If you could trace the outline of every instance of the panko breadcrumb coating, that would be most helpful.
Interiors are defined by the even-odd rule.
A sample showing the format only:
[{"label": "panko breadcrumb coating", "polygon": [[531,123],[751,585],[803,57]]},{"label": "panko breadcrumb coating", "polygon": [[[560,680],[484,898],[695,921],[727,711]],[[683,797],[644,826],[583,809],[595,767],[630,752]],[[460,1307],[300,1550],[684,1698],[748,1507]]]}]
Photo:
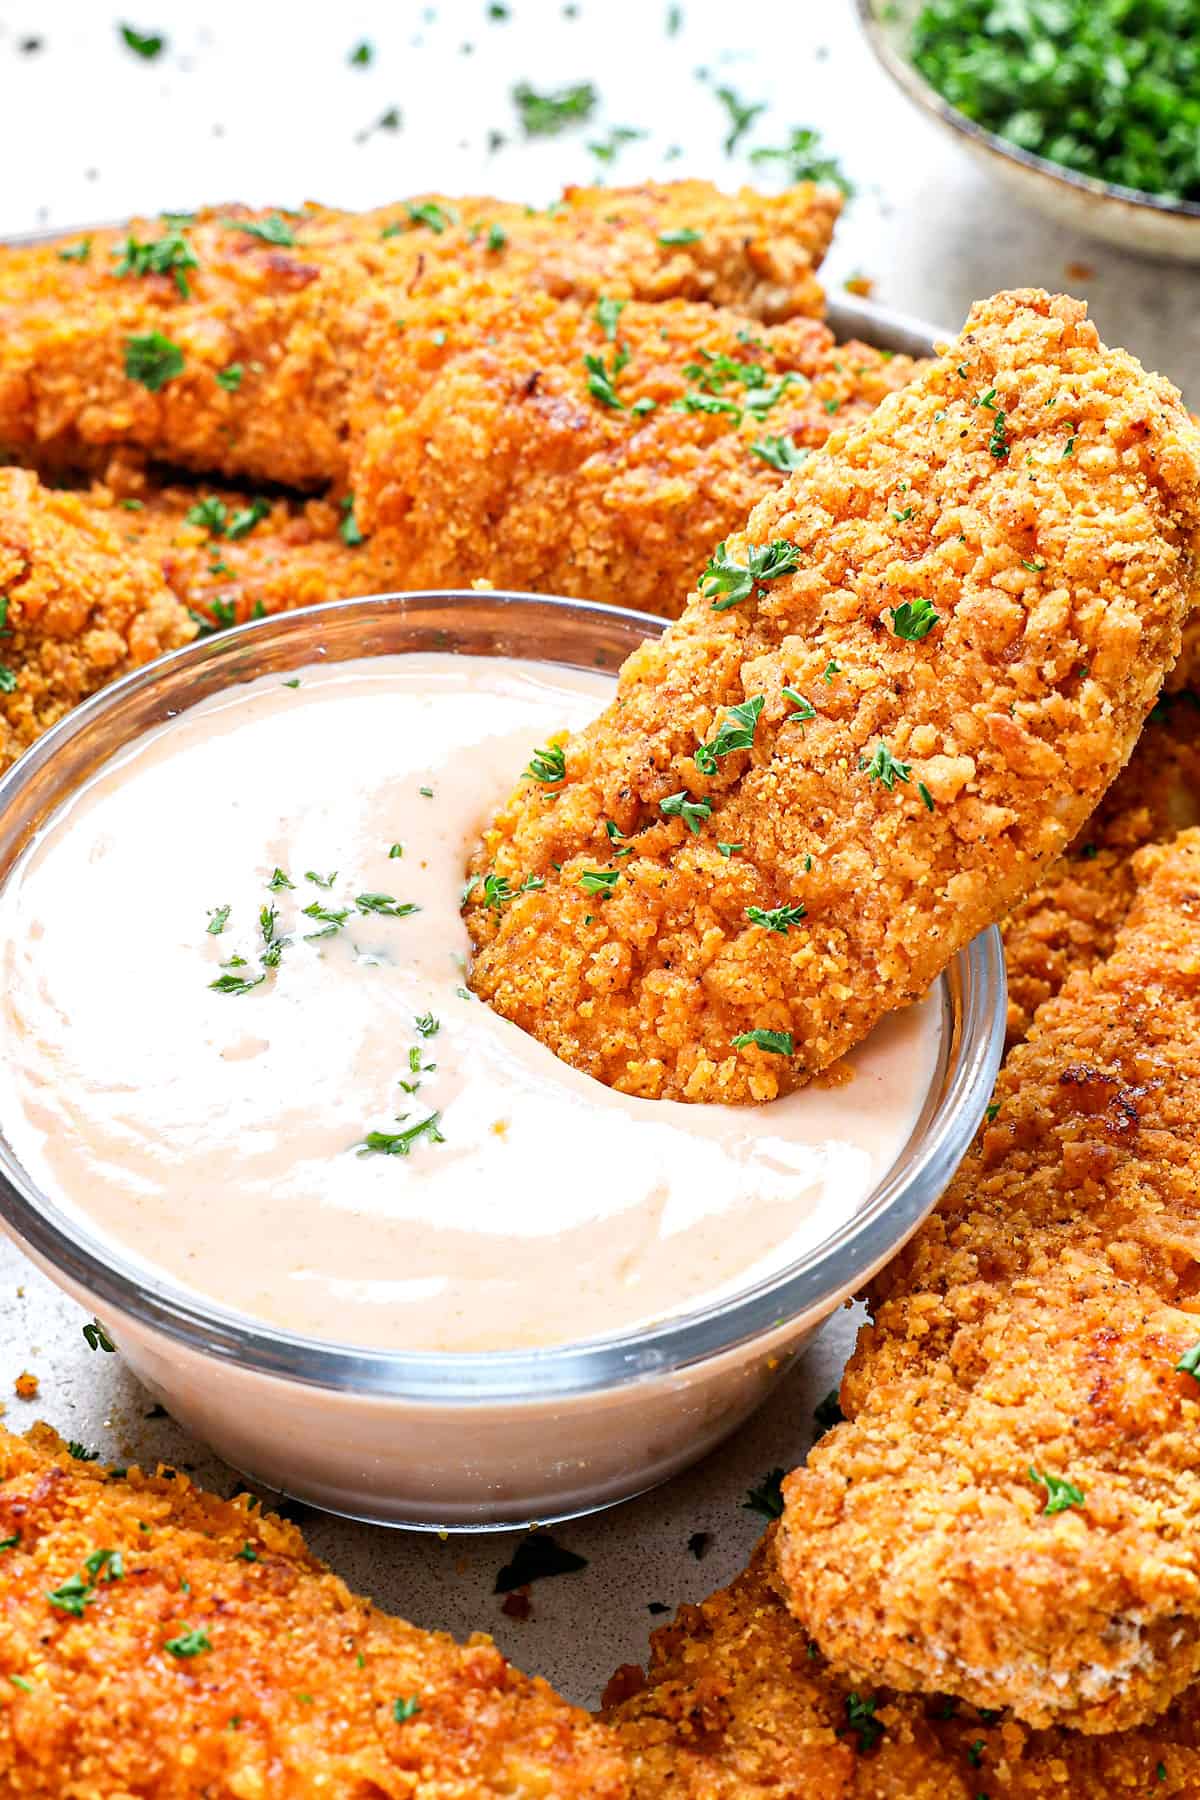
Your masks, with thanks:
[{"label": "panko breadcrumb coating", "polygon": [[991,1121],[931,1220],[872,1285],[874,1324],[862,1334],[842,1385],[847,1422],[825,1437],[788,1481],[780,1561],[790,1604],[825,1652],[855,1680],[958,1695],[980,1706],[1007,1706],[1033,1726],[1061,1723],[1095,1734],[1151,1720],[1200,1675],[1200,1332],[1195,1277],[1200,1241],[1200,829],[1133,858],[1138,894],[1109,959],[1075,975],[1038,1013],[1028,1039],[1011,1053],[997,1087]]},{"label": "panko breadcrumb coating", "polygon": [[625,1800],[629,1776],[610,1732],[510,1665],[485,1635],[462,1645],[379,1612],[316,1561],[295,1528],[260,1510],[250,1494],[225,1502],[196,1488],[185,1476],[122,1475],[73,1460],[55,1435],[42,1426],[24,1440],[0,1431],[0,1767],[4,1795],[15,1800],[426,1800]]},{"label": "panko breadcrumb coating", "polygon": [[1069,850],[1023,900],[1003,925],[1008,988],[1008,1036],[1010,1045],[1025,1038],[1037,1008],[1058,992],[1074,968],[1088,968],[1108,955],[1135,895],[1132,854],[1149,842],[1163,841],[1200,822],[1200,704],[1190,692],[1163,695],[1153,710],[1129,762]]},{"label": "panko breadcrumb coating", "polygon": [[107,522],[74,494],[49,492],[29,471],[0,468],[0,768],[4,768],[68,710],[109,681],[194,637],[196,628],[153,564],[129,555]]},{"label": "panko breadcrumb coating", "polygon": [[855,342],[839,346],[826,326],[808,318],[768,327],[741,313],[682,300],[559,302],[538,291],[514,292],[492,282],[426,296],[405,307],[401,327],[389,319],[367,339],[351,422],[355,516],[365,530],[386,526],[404,534],[412,586],[459,584],[484,575],[499,586],[554,592],[676,616],[714,543],[735,528],[836,425],[860,419],[913,373],[913,363]]},{"label": "panko breadcrumb coating", "polygon": [[[469,302],[462,293],[412,305],[404,328],[364,359],[378,371],[371,382],[406,399],[367,435],[366,480],[340,499],[272,500],[211,485],[161,487],[127,457],[116,458],[88,496],[136,553],[155,557],[179,598],[218,625],[325,600],[399,589],[465,586],[484,576],[496,585],[555,592],[662,612],[682,606],[688,583],[716,540],[785,479],[779,463],[824,442],[837,419],[860,419],[912,373],[913,363],[855,342],[837,345],[827,327],[808,319],[770,328],[746,315],[687,302],[629,303],[618,315],[631,362],[620,383],[632,396],[653,386],[662,401],[652,420],[602,405],[588,394],[584,354],[609,348],[592,309],[534,294],[519,298],[482,283]],[[668,404],[692,386],[682,370],[706,352],[729,387],[725,361],[739,371],[769,368],[763,403],[740,419],[728,410],[681,412]]]},{"label": "panko breadcrumb coating", "polygon": [[1194,1689],[1151,1727],[1096,1737],[1059,1729],[1034,1732],[1005,1714],[984,1713],[939,1694],[924,1698],[854,1685],[833,1673],[777,1595],[772,1535],[769,1531],[745,1573],[699,1606],[684,1605],[673,1622],[653,1632],[648,1675],[632,1665],[619,1671],[609,1686],[605,1713],[630,1761],[634,1800],[1115,1800],[1193,1800],[1200,1791],[1200,1692]]},{"label": "panko breadcrumb coating", "polygon": [[0,250],[0,453],[48,469],[95,468],[118,442],[187,468],[314,489],[344,476],[347,387],[371,316],[394,318],[416,290],[468,271],[500,275],[559,295],[688,296],[771,318],[821,311],[822,296],[812,271],[826,248],[841,201],[836,193],[804,183],[774,197],[744,189],[730,197],[701,181],[623,189],[571,188],[546,212],[492,199],[428,196],[360,215],[311,206],[298,213],[255,213],[237,205],[184,217],[136,220],[119,230]]},{"label": "panko breadcrumb coating", "polygon": [[885,1013],[921,995],[955,951],[1012,904],[1067,845],[1126,759],[1178,647],[1182,621],[1195,597],[1200,497],[1200,437],[1169,384],[1101,344],[1081,302],[1026,290],[976,305],[960,341],[854,430],[837,433],[719,549],[681,620],[626,660],[614,704],[593,724],[535,764],[483,836],[466,911],[477,954],[470,981],[480,996],[571,1063],[628,1093],[700,1101],[768,1101],[836,1061]]}]

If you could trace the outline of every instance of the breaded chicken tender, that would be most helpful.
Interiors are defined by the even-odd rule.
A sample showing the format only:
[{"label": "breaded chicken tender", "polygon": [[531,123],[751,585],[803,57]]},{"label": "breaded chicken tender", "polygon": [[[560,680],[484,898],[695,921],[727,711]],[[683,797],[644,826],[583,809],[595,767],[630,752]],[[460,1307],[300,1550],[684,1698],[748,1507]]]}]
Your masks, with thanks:
[{"label": "breaded chicken tender", "polygon": [[980,1706],[1007,1706],[1028,1723],[1106,1733],[1152,1720],[1200,1675],[1200,1319],[1195,1268],[1200,1257],[1200,829],[1134,856],[1137,896],[1108,960],[1072,975],[1009,1058],[997,1087],[992,1120],[933,1217],[872,1286],[873,1325],[862,1334],[842,1384],[846,1422],[823,1439],[788,1481],[779,1558],[790,1604],[826,1654],[855,1681],[953,1693]]},{"label": "breaded chicken tender", "polygon": [[1190,693],[1163,696],[1155,707],[1131,759],[1069,851],[1026,896],[1003,925],[1008,988],[1008,1034],[1010,1045],[1026,1037],[1037,1008],[1059,991],[1074,968],[1088,968],[1108,955],[1136,891],[1131,856],[1145,844],[1170,838],[1180,830],[1200,824],[1200,706]]},{"label": "breaded chicken tender", "polygon": [[44,1426],[22,1440],[0,1431],[0,1783],[13,1800],[359,1800],[624,1800],[629,1778],[611,1733],[559,1698],[543,1681],[520,1675],[482,1633],[461,1646],[445,1634],[422,1631],[356,1597],[310,1554],[296,1528],[262,1511],[250,1494],[226,1502],[195,1488],[185,1476],[119,1475],[75,1460]]},{"label": "breaded chicken tender", "polygon": [[192,639],[196,628],[154,564],[129,556],[108,523],[74,494],[46,491],[32,473],[17,469],[0,469],[0,726],[0,768],[4,768],[68,710],[109,681]]},{"label": "breaded chicken tender", "polygon": [[415,291],[470,272],[495,274],[560,295],[664,298],[681,294],[772,318],[822,310],[813,270],[827,245],[840,202],[836,193],[805,183],[773,198],[744,189],[730,197],[699,181],[620,190],[572,188],[547,212],[485,198],[429,196],[359,216],[314,206],[285,216],[234,207],[131,223],[124,229],[0,251],[0,454],[50,470],[97,467],[117,442],[202,472],[315,488],[344,478],[347,387],[371,317],[395,318]]},{"label": "breaded chicken tender", "polygon": [[1197,593],[1200,439],[1173,389],[1122,352],[1103,349],[1081,303],[1031,291],[1000,295],[974,308],[961,340],[855,429],[837,433],[715,553],[681,620],[626,660],[614,702],[593,725],[539,757],[483,836],[465,912],[476,948],[474,991],[569,1062],[619,1089],[649,1097],[738,1102],[770,1100],[838,1060],[882,1015],[920,996],[956,950],[1010,906],[1066,847],[1127,758],[1179,645],[1181,624]]},{"label": "breaded chicken tender", "polygon": [[[653,386],[661,400],[654,418],[600,404],[588,394],[584,355],[607,344],[591,308],[482,285],[471,310],[457,297],[414,304],[402,333],[392,329],[372,378],[406,399],[368,434],[368,484],[338,499],[270,500],[220,487],[159,486],[128,457],[116,457],[89,495],[137,554],[155,557],[179,598],[216,625],[326,600],[400,589],[465,586],[476,580],[662,611],[678,610],[713,541],[782,483],[785,462],[800,460],[840,421],[861,418],[912,373],[913,363],[855,342],[837,345],[826,327],[809,319],[771,328],[745,315],[686,302],[620,305],[621,341],[631,358],[620,384],[633,397]],[[690,392],[685,365],[739,397],[700,408],[686,413],[668,404]],[[379,509],[370,509],[385,465],[388,475]]]},{"label": "breaded chicken tender", "polygon": [[944,1696],[920,1697],[855,1686],[835,1676],[777,1594],[771,1531],[743,1575],[699,1606],[682,1606],[675,1620],[653,1633],[648,1675],[633,1665],[619,1671],[610,1684],[604,1717],[615,1729],[630,1763],[634,1800],[1111,1800],[1192,1800],[1200,1790],[1200,1693],[1193,1689],[1151,1727],[1097,1737],[1061,1730],[1032,1731],[1005,1714],[981,1713]]},{"label": "breaded chicken tender", "polygon": [[596,304],[556,301],[543,292],[507,290],[495,281],[438,293],[406,306],[400,326],[387,320],[365,342],[357,402],[351,406],[355,513],[361,527],[403,532],[411,586],[461,584],[485,575],[499,586],[556,592],[675,617],[715,541],[730,533],[836,425],[861,419],[914,372],[912,362],[854,342],[839,346],[826,326],[808,318],[768,327],[741,313],[676,299],[653,304],[602,296]]}]

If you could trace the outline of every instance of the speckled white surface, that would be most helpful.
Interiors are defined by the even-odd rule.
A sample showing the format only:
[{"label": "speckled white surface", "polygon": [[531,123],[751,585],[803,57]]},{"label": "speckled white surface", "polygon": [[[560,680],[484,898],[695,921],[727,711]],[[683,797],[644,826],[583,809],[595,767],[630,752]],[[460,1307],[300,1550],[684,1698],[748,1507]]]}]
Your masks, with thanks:
[{"label": "speckled white surface", "polygon": [[[509,0],[509,19],[489,21],[487,0],[432,6],[226,0],[137,0],[136,26],[165,32],[170,47],[158,62],[141,63],[120,46],[109,9],[95,0],[0,0],[0,234],[229,198],[289,204],[310,196],[351,206],[379,203],[421,188],[494,191],[544,202],[561,182],[596,178],[588,145],[617,125],[647,128],[649,136],[625,146],[608,179],[691,172],[727,183],[766,174],[721,152],[726,119],[712,89],[723,83],[765,108],[744,148],[781,143],[792,125],[818,126],[858,187],[827,269],[831,288],[853,272],[874,278],[876,300],[954,326],[973,296],[1013,283],[1068,287],[1090,299],[1102,332],[1171,374],[1200,406],[1200,277],[1188,270],[1137,262],[1017,210],[896,94],[861,44],[846,0],[682,0],[680,32],[666,35],[667,0]],[[827,1325],[803,1367],[740,1437],[666,1488],[608,1514],[559,1528],[558,1539],[590,1559],[585,1572],[536,1584],[529,1621],[505,1618],[491,1586],[513,1537],[443,1541],[311,1517],[310,1541],[355,1585],[424,1625],[492,1629],[506,1651],[589,1704],[615,1665],[643,1657],[652,1604],[699,1598],[742,1566],[760,1523],[740,1502],[771,1466],[796,1461],[810,1440],[812,1406],[834,1383],[854,1330],[847,1313]],[[84,1315],[0,1241],[0,1391],[14,1428],[40,1416],[116,1460],[174,1460],[226,1493],[234,1477],[161,1418],[115,1357],[89,1352],[80,1333]],[[602,97],[595,122],[572,134],[524,145],[518,139],[508,90],[523,78],[542,88],[590,78]],[[37,1402],[12,1399],[12,1380],[26,1366],[41,1378]],[[347,53],[363,38],[375,46],[369,67],[350,67]],[[366,129],[392,106],[404,115],[400,132]],[[687,1551],[694,1532],[711,1534],[703,1562]],[[489,153],[489,130],[515,140]]]}]

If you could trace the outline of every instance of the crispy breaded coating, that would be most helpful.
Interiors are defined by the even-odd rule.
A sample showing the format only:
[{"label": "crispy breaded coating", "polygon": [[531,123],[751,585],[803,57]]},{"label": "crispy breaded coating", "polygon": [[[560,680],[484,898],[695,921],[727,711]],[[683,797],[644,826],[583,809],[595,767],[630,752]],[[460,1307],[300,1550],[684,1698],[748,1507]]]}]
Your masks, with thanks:
[{"label": "crispy breaded coating", "polygon": [[604,1716],[615,1729],[630,1761],[634,1800],[1102,1800],[1193,1799],[1200,1790],[1200,1695],[1193,1689],[1152,1727],[1097,1737],[1061,1730],[1032,1731],[1007,1715],[985,1714],[940,1695],[927,1698],[861,1688],[835,1676],[776,1593],[772,1532],[768,1532],[744,1574],[699,1606],[682,1606],[675,1620],[652,1633],[649,1673],[627,1666],[610,1682]]},{"label": "crispy breaded coating", "polygon": [[4,768],[68,710],[109,681],[194,637],[196,628],[153,564],[128,554],[107,523],[74,494],[48,491],[31,472],[0,468],[0,723],[0,768]]},{"label": "crispy breaded coating", "polygon": [[839,1059],[884,1013],[921,995],[956,950],[1011,905],[1072,838],[1128,756],[1179,643],[1180,625],[1195,595],[1200,493],[1200,438],[1171,386],[1100,343],[1081,303],[1028,290],[978,304],[960,341],[854,430],[837,433],[723,545],[681,619],[626,660],[614,704],[562,747],[562,779],[527,777],[488,828],[475,860],[466,917],[477,949],[473,989],[566,1060],[620,1089],[649,1097],[741,1102],[773,1099]]},{"label": "crispy breaded coating", "polygon": [[1190,693],[1164,695],[1155,707],[1131,759],[1069,851],[1026,896],[1003,925],[1008,987],[1008,1037],[1011,1045],[1026,1036],[1037,1008],[1059,991],[1074,968],[1088,968],[1108,955],[1136,891],[1131,856],[1144,845],[1200,823],[1200,706]]},{"label": "crispy breaded coating", "polygon": [[366,1800],[623,1800],[629,1789],[624,1762],[609,1732],[558,1697],[543,1681],[519,1674],[482,1633],[461,1646],[445,1634],[422,1631],[356,1597],[308,1551],[300,1534],[245,1494],[226,1502],[195,1488],[185,1476],[118,1475],[72,1459],[54,1434],[40,1426],[25,1440],[0,1431],[0,1762],[4,1794],[17,1800]]},{"label": "crispy breaded coating", "polygon": [[841,200],[831,191],[803,184],[773,198],[745,189],[730,197],[699,181],[620,190],[574,188],[546,212],[496,200],[432,196],[358,215],[313,206],[285,216],[230,206],[182,219],[136,220],[121,230],[0,251],[0,453],[48,469],[95,468],[116,442],[199,471],[315,488],[344,476],[347,386],[372,315],[394,318],[415,291],[470,272],[496,274],[561,295],[606,293],[655,299],[682,294],[773,318],[822,310],[813,268],[827,245]]},{"label": "crispy breaded coating", "polygon": [[[608,347],[591,309],[535,294],[518,298],[484,285],[469,309],[459,296],[413,305],[403,333],[391,331],[377,379],[406,400],[368,435],[367,468],[375,480],[387,475],[379,529],[371,515],[372,481],[340,499],[266,500],[220,487],[159,486],[127,458],[116,458],[88,496],[137,553],[155,557],[181,600],[221,624],[325,600],[399,589],[465,586],[476,580],[662,611],[679,607],[714,541],[784,479],[778,463],[823,443],[837,419],[863,418],[886,392],[906,381],[914,365],[856,342],[837,345],[826,327],[808,319],[770,328],[745,315],[685,302],[625,306],[620,314],[622,342],[631,349],[621,388],[656,388],[662,400],[653,420],[601,405],[588,395],[584,353]],[[683,369],[696,360],[742,399],[746,389],[723,365],[766,377],[753,413],[727,400],[718,411],[676,412],[667,402],[690,391]]]},{"label": "crispy breaded coating", "polygon": [[351,410],[355,512],[365,530],[387,527],[404,534],[411,586],[461,584],[485,575],[499,586],[554,592],[676,616],[715,542],[735,528],[836,425],[861,419],[914,372],[911,358],[889,356],[858,342],[838,346],[827,327],[812,319],[762,326],[746,314],[685,301],[564,303],[536,291],[513,292],[493,281],[427,296],[405,307],[401,329],[389,319],[366,340],[359,395]]},{"label": "crispy breaded coating", "polygon": [[994,1116],[933,1216],[872,1287],[874,1324],[862,1334],[842,1385],[847,1422],[828,1435],[789,1479],[780,1560],[791,1606],[828,1655],[854,1678],[917,1690],[943,1689],[983,1706],[1009,1706],[1025,1721],[1104,1733],[1150,1720],[1200,1674],[1200,1371],[1196,1275],[1200,1224],[1200,829],[1136,854],[1137,897],[1107,961],[1072,975],[1009,1058],[996,1090]]}]

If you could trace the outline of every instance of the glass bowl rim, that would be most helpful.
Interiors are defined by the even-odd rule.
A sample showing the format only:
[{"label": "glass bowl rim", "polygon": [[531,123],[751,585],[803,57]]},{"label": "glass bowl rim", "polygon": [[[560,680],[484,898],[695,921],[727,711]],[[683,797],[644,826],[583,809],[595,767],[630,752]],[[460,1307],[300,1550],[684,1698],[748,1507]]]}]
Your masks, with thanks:
[{"label": "glass bowl rim", "polygon": [[[20,1244],[97,1302],[207,1358],[289,1382],[385,1400],[465,1406],[563,1398],[614,1389],[710,1360],[784,1328],[792,1318],[834,1305],[895,1251],[933,1206],[970,1144],[990,1098],[1003,1049],[1006,985],[1000,935],[992,926],[959,952],[941,978],[954,1011],[954,1041],[941,1063],[942,1092],[922,1133],[855,1216],[797,1261],[746,1289],[637,1330],[546,1348],[468,1353],[367,1348],[288,1332],[192,1293],[170,1276],[157,1274],[151,1288],[123,1249],[105,1245],[35,1186],[0,1135],[0,1215]],[[564,616],[638,640],[662,631],[664,619],[597,603],[490,589],[481,591],[425,590],[336,601],[277,615],[197,640],[102,688],[41,736],[0,780],[0,822],[19,810],[34,776],[44,773],[70,741],[174,674],[204,665],[250,679],[265,671],[246,660],[268,646],[279,650],[294,639],[305,652],[273,666],[292,669],[321,659],[323,627],[369,617],[380,608],[446,613],[448,624],[486,606],[515,618],[541,610],[560,625]],[[50,809],[61,802],[74,787],[58,792]]]}]

